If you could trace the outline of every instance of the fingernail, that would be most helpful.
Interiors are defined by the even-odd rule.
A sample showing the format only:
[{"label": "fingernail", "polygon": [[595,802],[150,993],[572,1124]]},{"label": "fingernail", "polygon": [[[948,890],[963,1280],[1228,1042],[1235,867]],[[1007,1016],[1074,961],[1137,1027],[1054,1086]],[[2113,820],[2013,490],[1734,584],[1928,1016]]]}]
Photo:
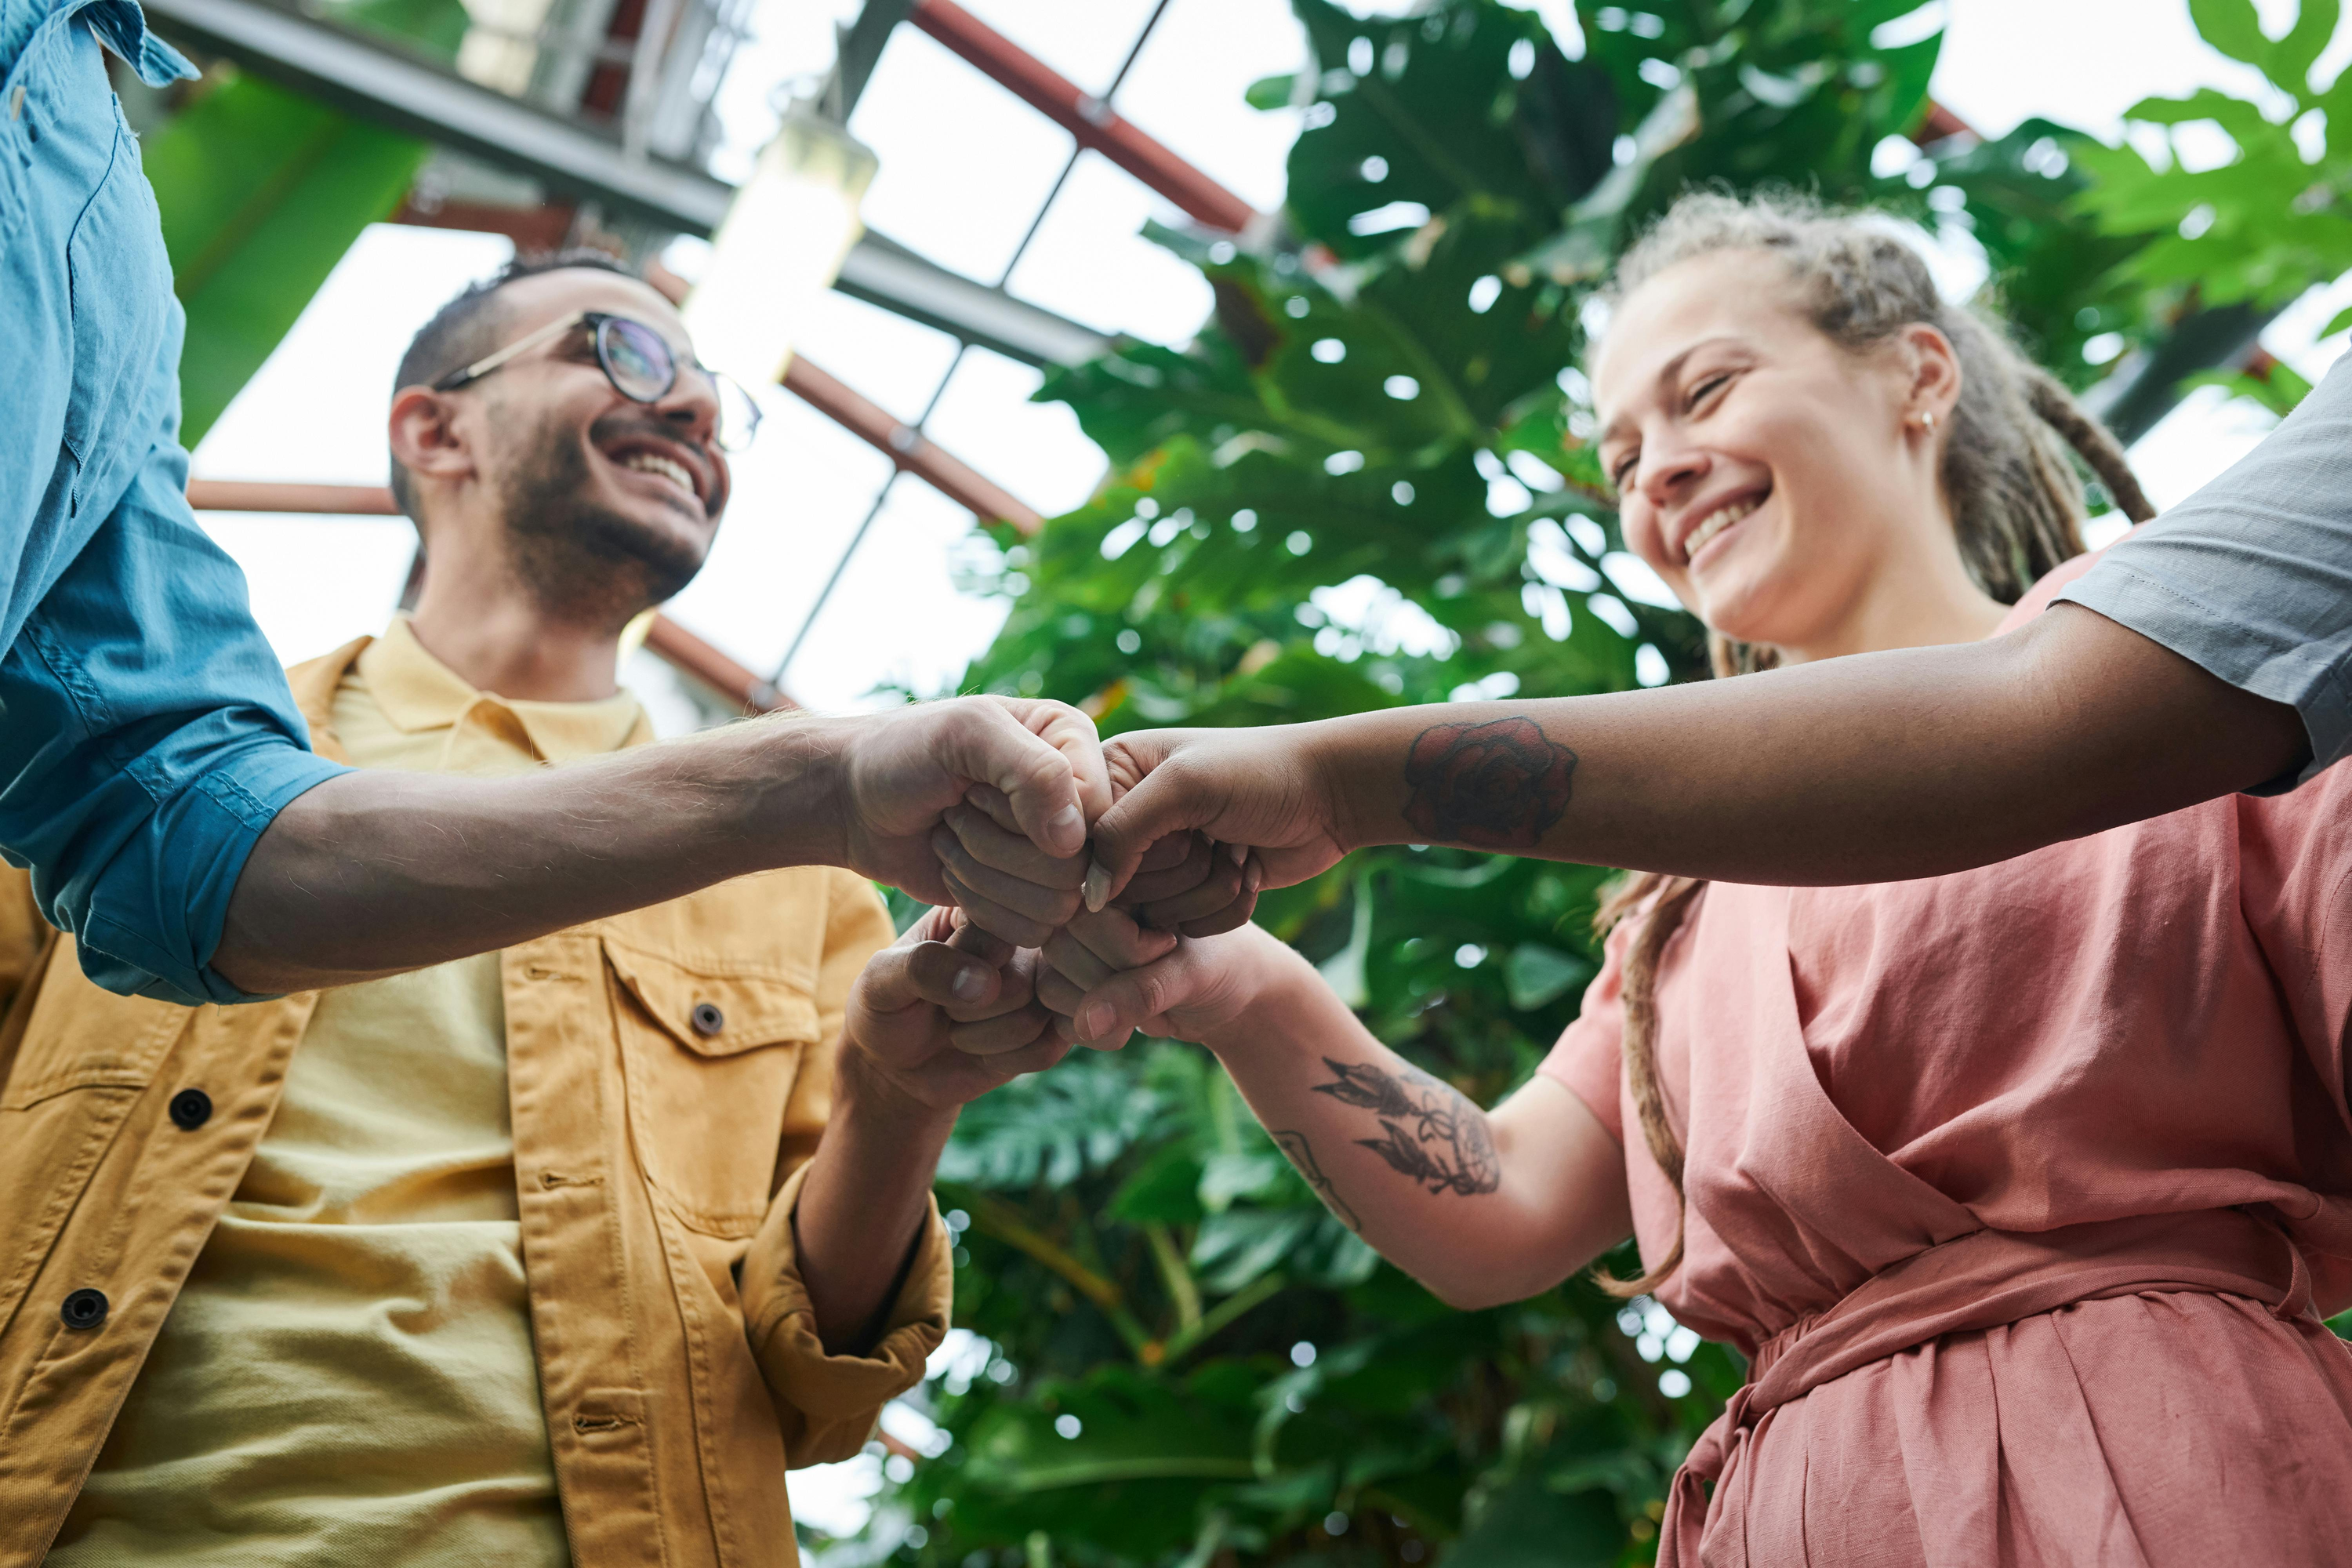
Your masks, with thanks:
[{"label": "fingernail", "polygon": [[1048,829],[1058,836],[1066,831],[1083,828],[1083,816],[1078,806],[1072,805],[1055,816],[1048,824]]},{"label": "fingernail", "polygon": [[1244,873],[1244,883],[1248,891],[1254,894],[1259,890],[1263,882],[1264,875],[1262,864],[1252,860],[1246,867]]},{"label": "fingernail", "polygon": [[983,994],[985,988],[985,977],[977,970],[970,968],[960,969],[951,982],[950,990],[960,1000],[976,1001]]},{"label": "fingernail", "polygon": [[1111,879],[1108,872],[1098,860],[1091,863],[1083,883],[1083,896],[1089,912],[1099,912],[1107,901],[1109,895]]},{"label": "fingernail", "polygon": [[1235,843],[1226,846],[1235,866],[1242,866],[1247,861],[1249,854],[1249,847],[1244,844]]},{"label": "fingernail", "polygon": [[1096,1003],[1085,1007],[1077,1018],[1077,1038],[1090,1040],[1097,1038],[1108,1032],[1112,1023],[1111,1009],[1107,1003]]}]

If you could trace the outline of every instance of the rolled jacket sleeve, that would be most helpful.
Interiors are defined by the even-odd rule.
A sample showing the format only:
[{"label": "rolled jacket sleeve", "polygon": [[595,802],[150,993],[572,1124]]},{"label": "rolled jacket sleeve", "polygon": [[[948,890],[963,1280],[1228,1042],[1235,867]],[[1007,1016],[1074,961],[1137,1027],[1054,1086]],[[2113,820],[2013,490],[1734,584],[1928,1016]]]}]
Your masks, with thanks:
[{"label": "rolled jacket sleeve", "polygon": [[949,1327],[952,1291],[951,1240],[933,1201],[905,1276],[874,1346],[865,1355],[828,1354],[821,1342],[798,1262],[792,1217],[809,1167],[804,1164],[785,1182],[741,1266],[741,1297],[750,1343],[779,1411],[792,1468],[852,1458],[872,1435],[884,1405],[922,1381],[928,1357],[942,1342]]},{"label": "rolled jacket sleeve", "polygon": [[115,507],[28,616],[0,668],[0,844],[11,863],[32,868],[36,900],[49,922],[77,936],[85,971],[107,989],[187,1005],[250,1000],[209,968],[234,889],[253,846],[282,806],[344,769],[314,754],[276,656],[249,615],[242,573],[196,524],[184,499],[186,456],[169,438],[156,445]]}]

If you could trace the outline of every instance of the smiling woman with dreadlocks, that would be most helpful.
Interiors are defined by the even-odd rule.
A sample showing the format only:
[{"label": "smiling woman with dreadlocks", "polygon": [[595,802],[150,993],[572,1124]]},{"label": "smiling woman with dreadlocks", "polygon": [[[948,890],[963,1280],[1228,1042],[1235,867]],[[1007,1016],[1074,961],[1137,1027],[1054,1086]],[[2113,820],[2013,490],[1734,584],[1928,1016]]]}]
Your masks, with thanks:
[{"label": "smiling woman with dreadlocks", "polygon": [[[1634,876],[1609,901],[1607,961],[1574,1024],[1528,1086],[1488,1113],[1377,1043],[1301,958],[1254,927],[1179,944],[1108,908],[1054,939],[1040,998],[1090,1023],[1120,985],[1154,1030],[1207,1043],[1303,1174],[1364,1238],[1456,1306],[1486,1307],[1551,1288],[1633,1231],[1647,1271],[1614,1290],[1654,1295],[1685,1323],[1746,1353],[1752,1379],[1694,1450],[1668,1500],[1661,1564],[2322,1564],[2352,1538],[2352,1357],[2320,1319],[2352,1303],[2352,1110],[2346,1103],[2352,845],[2340,831],[2352,776],[2339,768],[2282,798],[2227,797],[1963,873],[1853,888],[1780,888]],[[1681,201],[1626,258],[1593,376],[1627,541],[1711,627],[1719,676],[1878,650],[1971,642],[2024,625],[2081,571],[2079,458],[2135,521],[2149,510],[2116,443],[1984,321],[1940,300],[1920,258],[1880,220],[1703,194]],[[1449,811],[1533,812],[1546,786],[1543,730],[1493,716],[1430,727],[1413,756],[1434,777],[1471,752],[1517,788],[1454,788]],[[1004,858],[1010,836],[968,819],[958,853]],[[1478,844],[1478,822],[1451,821],[1445,838]],[[2038,721],[2076,721],[2062,697]]]}]

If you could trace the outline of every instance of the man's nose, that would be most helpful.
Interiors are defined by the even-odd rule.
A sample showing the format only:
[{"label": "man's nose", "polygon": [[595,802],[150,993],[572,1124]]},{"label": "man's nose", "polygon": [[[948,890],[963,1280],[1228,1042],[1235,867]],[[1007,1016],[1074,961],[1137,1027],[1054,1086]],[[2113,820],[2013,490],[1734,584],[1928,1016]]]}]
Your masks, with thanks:
[{"label": "man's nose", "polygon": [[699,445],[711,446],[721,414],[716,384],[709,373],[691,365],[681,372],[675,385],[656,407],[657,416],[687,429]]}]

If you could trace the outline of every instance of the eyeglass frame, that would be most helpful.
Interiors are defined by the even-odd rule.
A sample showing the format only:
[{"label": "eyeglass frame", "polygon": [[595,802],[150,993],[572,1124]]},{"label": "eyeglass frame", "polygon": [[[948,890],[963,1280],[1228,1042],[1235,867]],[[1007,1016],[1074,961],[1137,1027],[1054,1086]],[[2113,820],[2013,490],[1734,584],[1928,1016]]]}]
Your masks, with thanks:
[{"label": "eyeglass frame", "polygon": [[[436,393],[454,392],[479,380],[529,351],[583,325],[590,327],[596,364],[616,394],[649,407],[676,391],[680,373],[680,359],[665,336],[647,322],[615,312],[583,310],[551,322],[466,366],[447,374],[428,385]],[[669,353],[670,374],[667,384],[652,397],[639,397],[623,385],[611,363],[605,342],[605,328],[614,322],[625,322],[647,331]],[[732,378],[689,357],[687,363],[708,378],[723,403],[720,383],[734,386],[750,416],[741,443],[730,446],[723,438],[718,439],[721,451],[737,452],[749,447],[765,416],[755,397]]]}]

